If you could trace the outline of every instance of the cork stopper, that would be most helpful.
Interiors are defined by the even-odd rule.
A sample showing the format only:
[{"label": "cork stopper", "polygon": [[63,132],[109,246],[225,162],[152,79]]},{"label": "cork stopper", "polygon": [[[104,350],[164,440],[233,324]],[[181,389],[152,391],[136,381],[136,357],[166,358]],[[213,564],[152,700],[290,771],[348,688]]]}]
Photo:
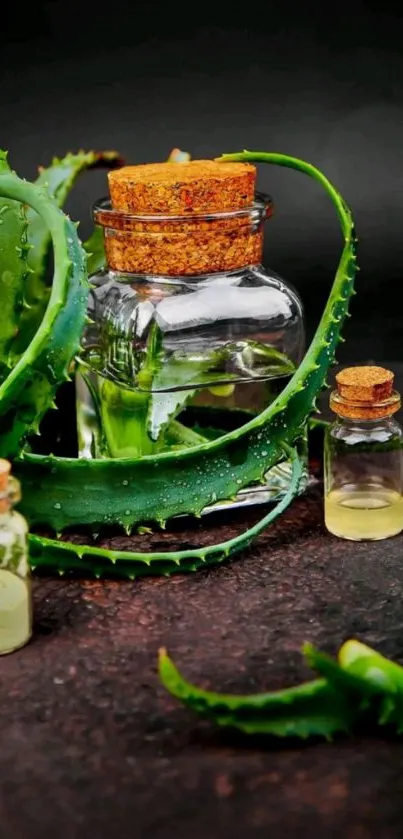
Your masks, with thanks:
[{"label": "cork stopper", "polygon": [[0,459],[0,494],[6,492],[8,488],[9,477],[11,472],[11,465],[8,461],[4,459]]},{"label": "cork stopper", "polygon": [[336,375],[336,390],[332,392],[330,399],[330,406],[333,411],[340,416],[348,418],[367,419],[373,419],[391,415],[399,410],[401,402],[399,394],[393,390],[394,374],[389,370],[376,366],[357,366],[344,369]]},{"label": "cork stopper", "polygon": [[0,514],[6,513],[10,508],[11,504],[9,494],[9,482],[11,470],[11,465],[8,461],[4,459],[0,459]]},{"label": "cork stopper", "polygon": [[233,271],[248,265],[257,265],[261,262],[263,247],[263,222],[273,214],[272,199],[255,191],[256,168],[249,163],[233,162],[220,163],[214,160],[187,160],[187,154],[174,150],[167,162],[125,166],[108,173],[110,199],[104,199],[93,206],[94,222],[103,228],[105,252],[108,268],[113,271],[137,275],[170,276],[199,276],[211,273]]},{"label": "cork stopper", "polygon": [[109,190],[113,209],[128,213],[150,215],[157,214],[180,215],[225,212],[238,210],[252,205],[255,191],[256,169],[252,164],[237,162],[220,163],[212,160],[168,161],[169,162],[126,166],[108,173]]}]

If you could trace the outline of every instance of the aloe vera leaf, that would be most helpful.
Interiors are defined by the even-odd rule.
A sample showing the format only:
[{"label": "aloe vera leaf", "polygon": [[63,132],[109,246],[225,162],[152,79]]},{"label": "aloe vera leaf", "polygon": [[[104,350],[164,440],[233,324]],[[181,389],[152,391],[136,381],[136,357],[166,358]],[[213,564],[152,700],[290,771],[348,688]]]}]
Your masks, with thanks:
[{"label": "aloe vera leaf", "polygon": [[171,444],[180,444],[188,446],[200,445],[206,442],[207,438],[199,432],[192,428],[190,428],[184,425],[177,420],[173,419],[168,423],[166,434],[166,439],[168,439]]},{"label": "aloe vera leaf", "polygon": [[324,679],[318,679],[298,686],[276,691],[251,695],[233,695],[204,690],[192,684],[183,677],[164,649],[160,649],[159,658],[159,676],[162,683],[169,693],[197,713],[210,718],[218,725],[238,729],[248,734],[272,735],[278,737],[297,737],[305,739],[311,736],[319,736],[331,740],[338,732],[348,732],[354,721],[354,713],[346,697],[335,689]]},{"label": "aloe vera leaf", "polygon": [[[204,442],[213,440],[217,439],[225,434],[227,432],[223,429],[220,429],[216,427],[199,425],[200,424],[196,424],[191,426],[192,431],[197,435],[202,437]],[[167,430],[167,438],[169,438],[169,434],[171,426],[170,423]]]},{"label": "aloe vera leaf", "polygon": [[[179,364],[175,365],[176,369],[172,369],[173,365],[168,362],[167,367],[170,367],[173,376],[170,380],[172,388],[175,379],[177,389],[170,391],[157,391],[153,390],[150,394],[148,413],[148,429],[151,439],[157,440],[170,421],[178,415],[194,397],[203,386],[204,381],[221,381],[230,377],[226,375],[212,373],[208,374],[194,369],[193,365]],[[154,378],[153,387],[157,387],[157,380]],[[188,386],[193,384],[198,386],[193,388]],[[168,377],[164,377],[164,381],[168,381]]]},{"label": "aloe vera leaf", "polygon": [[[62,158],[54,158],[50,166],[41,168],[35,184],[45,187],[48,192],[55,200],[58,206],[62,208],[79,175],[88,169],[98,167],[115,168],[122,165],[121,155],[116,151],[80,151],[76,153],[69,153]],[[29,226],[28,231],[28,238],[32,248],[29,258],[29,262],[36,278],[43,281],[46,270],[46,260],[50,243],[50,233],[40,216],[31,209],[27,212]]]},{"label": "aloe vera leaf", "polygon": [[128,390],[109,380],[105,379],[101,384],[100,407],[102,429],[106,439],[110,457],[141,457],[152,453],[158,450],[158,441],[154,442],[149,435],[147,429],[147,422],[149,395],[136,390]]},{"label": "aloe vera leaf", "polygon": [[[201,388],[208,387],[212,393],[221,396],[229,396],[233,391],[235,385],[230,382],[239,381],[242,372],[228,372],[225,368],[235,354],[237,345],[227,344],[210,352],[196,360],[191,360],[188,356],[164,358],[160,349],[154,360],[154,366],[149,378],[149,386],[153,388],[150,394],[148,429],[152,439],[156,440],[171,418],[175,417],[191,400]],[[295,364],[283,353],[270,346],[264,346],[251,341],[244,351],[250,350],[256,358],[257,352],[264,361],[272,376],[289,374],[295,370]]]},{"label": "aloe vera leaf", "polygon": [[90,237],[82,244],[87,254],[87,268],[89,277],[105,268],[106,263],[106,259],[104,247],[104,237],[102,228],[98,225],[95,225]]},{"label": "aloe vera leaf", "polygon": [[59,385],[69,378],[69,365],[77,350],[86,317],[88,290],[85,255],[78,238],[75,225],[66,217],[43,187],[28,183],[3,167],[0,171],[0,197],[29,205],[39,214],[50,229],[55,257],[55,267],[50,299],[40,326],[31,342],[0,387],[0,456],[11,458],[20,452],[27,435],[38,431],[41,418],[52,405],[55,393]]},{"label": "aloe vera leaf", "polygon": [[329,426],[330,422],[326,420],[320,419],[315,417],[311,417],[308,421],[308,431],[314,431],[318,429],[322,429],[323,431]]},{"label": "aloe vera leaf", "polygon": [[[45,566],[60,570],[81,569],[100,576],[104,573],[112,573],[132,579],[142,575],[182,573],[222,562],[245,548],[285,510],[299,491],[300,484],[304,474],[304,467],[296,450],[286,450],[292,461],[292,474],[289,486],[283,498],[256,524],[243,533],[225,542],[203,548],[179,551],[147,553],[126,551],[117,551],[54,540],[31,534],[29,538],[31,563],[32,567]],[[130,517],[130,509],[122,514],[120,524],[127,532],[131,532]],[[110,525],[110,519],[105,515],[99,525]],[[63,502],[56,500],[55,506],[62,511]],[[126,487],[126,491],[130,494],[130,488]]]},{"label": "aloe vera leaf", "polygon": [[364,681],[355,673],[344,668],[334,659],[330,656],[317,650],[312,644],[307,643],[303,645],[303,651],[307,664],[322,677],[327,679],[334,687],[350,694],[355,697],[355,701],[359,704],[361,710],[367,709],[370,705],[371,701],[377,692],[372,684]]},{"label": "aloe vera leaf", "polygon": [[399,734],[403,732],[403,667],[396,663],[386,658],[371,648],[355,640],[348,640],[341,648],[338,655],[340,666],[347,672],[362,680],[368,690],[372,689],[380,698],[378,717],[378,724],[394,724]]},{"label": "aloe vera leaf", "polygon": [[309,665],[337,688],[354,696],[360,712],[364,711],[380,725],[388,723],[396,725],[399,733],[403,732],[403,667],[385,658],[374,650],[355,640],[349,640],[340,649],[337,661],[305,644],[304,651]]},{"label": "aloe vera leaf", "polygon": [[220,725],[238,728],[248,733],[267,733],[279,735],[307,736],[315,734],[331,735],[340,730],[349,731],[364,716],[381,725],[394,724],[400,734],[403,730],[403,667],[385,658],[371,648],[354,640],[349,640],[340,649],[337,661],[315,649],[312,644],[304,644],[303,651],[308,665],[318,672],[321,678],[297,687],[271,693],[248,696],[225,695],[203,690],[191,684],[184,679],[164,650],[160,651],[159,672],[162,683],[171,694],[198,713],[212,718]]},{"label": "aloe vera leaf", "polygon": [[[27,305],[21,314],[19,331],[11,347],[11,362],[15,364],[34,336],[44,315],[51,291],[46,277],[47,269],[47,260],[51,239],[51,235],[42,218],[30,207],[26,210],[28,226],[27,231],[29,248],[28,255],[29,274],[26,279],[24,294]],[[97,152],[93,151],[87,152],[81,151],[76,154],[69,153],[62,159],[55,158],[49,167],[41,168],[35,184],[46,190],[59,206],[63,207],[66,200],[79,175],[90,168],[102,167],[111,168],[121,165],[122,161],[118,153],[114,151]]]},{"label": "aloe vera leaf", "polygon": [[338,658],[341,667],[345,670],[358,676],[364,676],[367,682],[372,686],[377,689],[403,693],[403,666],[391,661],[370,647],[356,640],[349,640],[342,645],[339,651]]},{"label": "aloe vera leaf", "polygon": [[[9,356],[11,347],[19,330],[21,313],[25,304],[24,294],[27,277],[30,271],[27,260],[27,256],[29,248],[27,241],[27,221],[23,204],[5,197],[0,197],[0,384],[10,370]],[[7,158],[7,152],[0,150],[0,173],[11,173]]]}]

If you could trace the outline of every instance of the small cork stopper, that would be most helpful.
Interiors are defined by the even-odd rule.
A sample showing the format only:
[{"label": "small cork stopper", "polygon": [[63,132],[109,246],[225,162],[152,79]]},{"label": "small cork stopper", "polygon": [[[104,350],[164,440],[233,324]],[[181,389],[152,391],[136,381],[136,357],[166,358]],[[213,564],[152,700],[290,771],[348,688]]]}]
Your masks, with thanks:
[{"label": "small cork stopper", "polygon": [[344,369],[336,375],[337,390],[342,398],[353,401],[357,401],[369,403],[376,403],[389,398],[392,393],[393,389],[394,376],[392,372],[384,368],[375,366],[358,366]]},{"label": "small cork stopper", "polygon": [[238,210],[251,206],[254,198],[256,175],[256,167],[247,163],[233,162],[221,163],[211,160],[192,160],[125,166],[108,173],[109,190],[113,209],[129,213],[149,215],[158,214],[178,215],[226,212]]},{"label": "small cork stopper", "polygon": [[0,494],[6,491],[8,487],[8,483],[11,470],[11,465],[8,461],[4,459],[0,459]]},{"label": "small cork stopper", "polygon": [[377,418],[395,413],[400,407],[400,395],[393,390],[394,374],[389,370],[376,366],[357,366],[344,369],[336,375],[336,382],[337,390],[332,393],[330,399],[330,408],[341,416],[353,418]]}]

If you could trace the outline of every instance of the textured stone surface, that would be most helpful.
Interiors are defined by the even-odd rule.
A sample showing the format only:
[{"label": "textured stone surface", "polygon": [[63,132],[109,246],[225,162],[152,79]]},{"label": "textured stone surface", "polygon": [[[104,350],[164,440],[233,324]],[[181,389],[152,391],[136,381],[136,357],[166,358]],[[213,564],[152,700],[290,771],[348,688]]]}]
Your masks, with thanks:
[{"label": "textured stone surface", "polygon": [[[0,839],[172,839],[263,839],[312,835],[321,839],[401,839],[403,832],[403,741],[378,733],[338,739],[334,744],[254,741],[220,730],[190,712],[165,693],[156,676],[157,650],[164,644],[187,677],[204,686],[231,692],[256,692],[297,683],[310,675],[301,662],[300,647],[306,639],[333,653],[352,635],[403,663],[403,537],[371,544],[344,543],[324,533],[320,486],[301,499],[241,557],[224,566],[188,576],[126,582],[35,579],[35,634],[31,643],[16,654],[0,659]],[[142,537],[142,543],[176,547],[222,540],[259,518],[259,510],[229,515],[179,531]]]},{"label": "textured stone surface", "polygon": [[[251,692],[293,684],[309,675],[301,663],[300,646],[306,638],[333,653],[347,637],[357,636],[392,657],[403,660],[402,603],[403,581],[403,537],[371,545],[345,543],[323,533],[320,490],[315,490],[295,503],[290,511],[241,558],[225,566],[188,576],[127,582],[37,579],[35,585],[35,633],[32,642],[17,654],[0,659],[0,818],[2,839],[82,839],[94,835],[99,839],[143,837],[189,839],[234,839],[276,836],[296,837],[309,831],[320,837],[402,837],[403,743],[378,735],[311,744],[253,742],[217,728],[188,711],[163,691],[156,677],[156,652],[163,643],[190,679],[222,691]],[[203,522],[180,538],[176,532],[157,537],[176,545],[231,533],[257,519],[258,510],[238,515],[236,524],[216,523],[211,534]]]}]

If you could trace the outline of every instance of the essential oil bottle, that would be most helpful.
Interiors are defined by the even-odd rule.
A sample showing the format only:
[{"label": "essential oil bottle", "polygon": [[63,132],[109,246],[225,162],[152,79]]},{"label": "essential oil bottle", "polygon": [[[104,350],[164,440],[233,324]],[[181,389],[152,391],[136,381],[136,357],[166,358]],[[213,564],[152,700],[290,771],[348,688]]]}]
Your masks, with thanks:
[{"label": "essential oil bottle", "polygon": [[324,459],[325,524],[328,531],[339,537],[351,540],[381,540],[395,535],[403,531],[403,465],[402,460],[403,430],[393,417],[401,405],[400,394],[393,389],[394,377],[391,371],[375,366],[357,366],[344,369],[336,375],[336,389],[330,395],[330,407],[338,418],[326,429]]},{"label": "essential oil bottle", "polygon": [[12,508],[20,499],[20,489],[18,481],[10,475],[11,467],[8,461],[0,459],[0,655],[10,653],[26,644],[30,639],[32,631],[32,610],[30,574],[28,559],[27,534],[28,529],[26,520]]}]

